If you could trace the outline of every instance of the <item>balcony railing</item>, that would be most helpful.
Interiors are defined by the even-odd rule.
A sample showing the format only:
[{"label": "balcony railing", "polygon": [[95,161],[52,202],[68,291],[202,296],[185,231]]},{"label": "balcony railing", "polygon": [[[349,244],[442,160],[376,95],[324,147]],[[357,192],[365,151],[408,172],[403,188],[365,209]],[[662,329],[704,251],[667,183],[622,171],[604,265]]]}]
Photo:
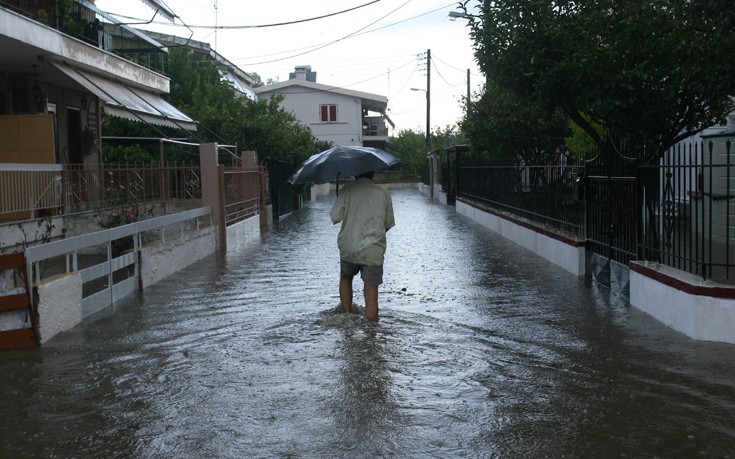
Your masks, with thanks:
[{"label": "balcony railing", "polygon": [[54,0],[0,0],[0,6],[11,10],[87,43],[92,46],[100,48],[162,74],[166,74],[166,52],[156,45],[154,41],[144,36],[139,32],[116,22],[112,17],[99,10],[93,10],[76,1],[72,3],[70,8]]},{"label": "balcony railing", "polygon": [[0,164],[0,218],[4,220],[17,220],[35,218],[48,211],[62,206],[61,191],[62,170],[61,165],[51,164],[7,164]]},{"label": "balcony railing", "polygon": [[374,137],[378,136],[387,137],[388,135],[388,130],[382,117],[363,117],[363,137]]},{"label": "balcony railing", "polygon": [[122,205],[145,205],[170,202],[176,200],[201,200],[200,174],[198,164],[130,165],[107,164],[103,165],[80,165],[64,166],[53,164],[0,164],[0,220],[9,221],[24,220],[53,215],[69,214],[91,210],[109,208]]}]

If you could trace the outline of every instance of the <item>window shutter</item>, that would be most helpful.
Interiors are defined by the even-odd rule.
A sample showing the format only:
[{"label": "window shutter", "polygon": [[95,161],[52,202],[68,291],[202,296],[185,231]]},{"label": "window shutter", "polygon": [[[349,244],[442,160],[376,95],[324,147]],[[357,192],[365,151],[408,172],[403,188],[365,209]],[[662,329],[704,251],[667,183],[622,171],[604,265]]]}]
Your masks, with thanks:
[{"label": "window shutter", "polygon": [[328,116],[328,106],[326,105],[322,105],[320,106],[321,112],[321,122],[325,122],[329,121]]},{"label": "window shutter", "polygon": [[330,114],[330,121],[335,122],[337,121],[337,109],[336,105],[331,105],[329,106]]}]

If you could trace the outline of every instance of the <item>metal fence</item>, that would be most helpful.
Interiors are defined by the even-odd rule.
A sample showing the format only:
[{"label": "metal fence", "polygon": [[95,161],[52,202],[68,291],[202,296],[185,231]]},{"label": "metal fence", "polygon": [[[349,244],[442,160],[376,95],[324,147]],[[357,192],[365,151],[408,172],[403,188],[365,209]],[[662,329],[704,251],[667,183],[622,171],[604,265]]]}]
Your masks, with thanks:
[{"label": "metal fence", "polygon": [[294,190],[294,186],[287,182],[294,169],[290,163],[279,160],[268,160],[267,165],[269,180],[269,190],[270,202],[273,208],[273,216],[275,221],[289,214],[296,208],[299,208],[293,204],[298,201],[298,193]]},{"label": "metal fence", "polygon": [[[498,160],[481,164],[458,160],[455,164],[457,197],[520,216],[544,227],[584,238],[589,251],[625,265],[632,260],[653,261],[718,282],[735,284],[735,161],[732,157],[734,153],[730,139],[714,137],[701,142],[688,142],[669,149],[656,164],[643,165],[630,158],[603,156],[584,162],[558,161],[537,165],[526,164],[518,160]],[[454,175],[447,174],[450,181]]]},{"label": "metal fence", "polygon": [[735,283],[735,164],[732,157],[734,153],[730,139],[724,138],[712,138],[704,141],[681,144],[667,151],[656,166],[641,166],[639,171],[640,197],[642,204],[638,256],[642,259],[651,260],[719,282]]},{"label": "metal fence", "polygon": [[259,170],[245,170],[233,168],[223,168],[221,180],[223,184],[225,212],[225,223],[227,226],[244,220],[253,216],[257,215],[260,210],[261,194],[261,176],[262,172]]},{"label": "metal fence", "polygon": [[62,169],[60,165],[50,164],[6,164],[0,164],[0,218],[5,220],[34,218],[62,207]]},{"label": "metal fence", "polygon": [[527,165],[522,163],[505,160],[496,160],[483,163],[470,163],[460,162],[457,168],[457,196],[510,212],[549,228],[577,236],[584,235],[584,208],[579,198],[580,192],[576,179],[583,170],[583,166],[564,164]]},{"label": "metal fence", "polygon": [[0,201],[0,220],[21,220],[53,215],[57,215],[134,205],[166,204],[174,200],[201,200],[200,165],[192,163],[187,164],[167,163],[162,166],[142,164],[71,165],[62,167],[58,165],[0,164],[0,181],[2,188],[2,197]]},{"label": "metal fence", "polygon": [[[117,227],[25,248],[27,278],[39,283],[43,279],[60,273],[79,272],[82,283],[81,316],[85,317],[111,304],[140,287],[140,259],[138,254],[144,242],[163,241],[183,237],[184,233],[192,229],[199,229],[201,221],[211,226],[211,207],[203,207],[195,209],[124,225]],[[130,241],[129,249],[122,252],[115,250],[115,243],[120,241]],[[33,296],[35,291],[28,292]]]}]

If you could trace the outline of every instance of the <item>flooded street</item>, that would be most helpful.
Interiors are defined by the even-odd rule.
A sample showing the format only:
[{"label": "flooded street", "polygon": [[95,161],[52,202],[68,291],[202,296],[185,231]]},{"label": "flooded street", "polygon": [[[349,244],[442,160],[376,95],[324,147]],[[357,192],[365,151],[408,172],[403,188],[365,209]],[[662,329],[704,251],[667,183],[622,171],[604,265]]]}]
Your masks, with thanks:
[{"label": "flooded street", "polygon": [[[4,395],[0,409],[0,457],[218,457],[348,458],[377,457],[638,458],[735,457],[735,346],[694,342],[627,305],[627,301],[570,274],[411,189],[393,189],[396,226],[388,234],[384,282],[380,289],[380,321],[368,322],[359,314],[339,314],[337,227],[332,225],[328,214],[334,195],[320,199],[283,221],[260,241],[228,255],[213,255],[51,340],[40,349],[0,353],[0,386]],[[355,279],[355,301],[362,313],[362,281]]]}]

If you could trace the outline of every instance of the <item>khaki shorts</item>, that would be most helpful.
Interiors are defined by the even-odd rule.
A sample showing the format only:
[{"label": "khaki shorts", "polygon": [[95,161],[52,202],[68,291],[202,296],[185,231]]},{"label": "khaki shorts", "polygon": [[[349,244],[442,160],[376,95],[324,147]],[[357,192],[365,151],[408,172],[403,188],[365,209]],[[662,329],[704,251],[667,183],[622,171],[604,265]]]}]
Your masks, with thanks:
[{"label": "khaki shorts", "polygon": [[383,266],[372,266],[358,265],[341,259],[341,273],[348,276],[353,276],[360,272],[363,282],[367,285],[378,285],[382,284]]}]

